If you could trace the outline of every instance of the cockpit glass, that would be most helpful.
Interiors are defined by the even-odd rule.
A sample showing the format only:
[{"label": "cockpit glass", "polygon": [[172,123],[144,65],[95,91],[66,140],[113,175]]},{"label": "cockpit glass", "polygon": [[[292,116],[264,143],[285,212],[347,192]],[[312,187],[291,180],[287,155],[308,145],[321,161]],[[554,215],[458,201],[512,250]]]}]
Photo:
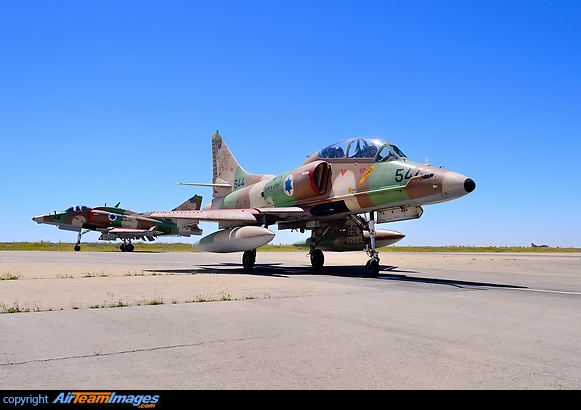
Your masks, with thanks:
[{"label": "cockpit glass", "polygon": [[400,157],[403,158],[407,158],[407,157],[398,147],[394,145],[390,145],[391,149]]},{"label": "cockpit glass", "polygon": [[348,152],[348,158],[374,158],[377,153],[379,149],[383,145],[387,142],[379,139],[356,138],[351,141]]},{"label": "cockpit glass", "polygon": [[85,206],[80,206],[76,205],[78,206],[72,206],[68,208],[65,212],[70,212],[77,211],[75,212],[84,211],[88,208]]},{"label": "cockpit glass", "polygon": [[385,145],[380,151],[377,156],[375,162],[387,162],[397,160],[398,158],[397,156],[393,154],[388,145]]},{"label": "cockpit glass", "polygon": [[394,145],[390,144],[385,144],[380,150],[376,157],[375,162],[387,162],[396,160],[400,158],[407,158],[404,153],[400,150]]},{"label": "cockpit glass", "polygon": [[323,149],[319,153],[319,158],[344,158],[346,154],[347,149],[349,145],[350,140],[344,140],[329,146]]},{"label": "cockpit glass", "polygon": [[327,159],[334,158],[374,158],[381,147],[389,143],[385,140],[377,138],[352,138],[354,139],[344,140],[329,146],[323,149],[319,152],[319,158]]}]

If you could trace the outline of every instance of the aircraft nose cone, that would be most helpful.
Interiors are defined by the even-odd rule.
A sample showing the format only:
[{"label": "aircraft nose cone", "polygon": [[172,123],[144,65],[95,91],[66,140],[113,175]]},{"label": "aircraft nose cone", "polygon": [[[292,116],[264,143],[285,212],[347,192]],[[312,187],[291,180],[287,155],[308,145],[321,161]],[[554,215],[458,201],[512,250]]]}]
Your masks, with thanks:
[{"label": "aircraft nose cone", "polygon": [[41,223],[42,222],[45,215],[41,215],[39,216],[33,217],[32,220],[38,223]]},{"label": "aircraft nose cone", "polygon": [[464,188],[467,193],[469,193],[473,191],[475,189],[476,185],[474,181],[470,178],[466,178],[466,179],[464,182]]}]

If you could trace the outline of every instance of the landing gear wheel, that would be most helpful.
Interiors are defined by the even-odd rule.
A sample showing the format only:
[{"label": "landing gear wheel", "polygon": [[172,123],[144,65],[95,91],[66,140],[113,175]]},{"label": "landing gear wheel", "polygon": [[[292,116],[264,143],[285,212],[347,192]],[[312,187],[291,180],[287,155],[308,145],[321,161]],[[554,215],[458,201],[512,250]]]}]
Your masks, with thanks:
[{"label": "landing gear wheel", "polygon": [[133,252],[134,248],[134,245],[130,243],[131,244],[126,245],[126,251],[129,252]]},{"label": "landing gear wheel", "polygon": [[85,230],[79,230],[78,235],[78,236],[74,249],[77,252],[81,250],[80,244],[82,235],[83,235],[91,230],[87,229]]},{"label": "landing gear wheel", "polygon": [[318,269],[322,268],[324,264],[324,256],[323,252],[319,249],[315,249],[310,253],[310,257],[311,263],[313,268]]},{"label": "landing gear wheel", "polygon": [[243,254],[242,262],[244,270],[252,270],[255,264],[256,254],[256,250],[248,250],[250,251],[245,251]]},{"label": "landing gear wheel", "polygon": [[125,244],[121,244],[119,249],[123,252],[124,252],[128,251],[126,250],[126,246]]},{"label": "landing gear wheel", "polygon": [[376,259],[370,259],[366,264],[366,273],[368,277],[376,278],[378,276],[379,270],[379,261]]}]

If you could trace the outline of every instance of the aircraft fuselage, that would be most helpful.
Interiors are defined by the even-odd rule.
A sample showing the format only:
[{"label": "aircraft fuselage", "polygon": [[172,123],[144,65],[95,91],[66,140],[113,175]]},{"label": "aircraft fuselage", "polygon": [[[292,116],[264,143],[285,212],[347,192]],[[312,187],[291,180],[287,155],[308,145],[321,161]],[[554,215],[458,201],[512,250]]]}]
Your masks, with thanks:
[{"label": "aircraft fuselage", "polygon": [[371,159],[318,159],[315,154],[297,169],[275,176],[262,176],[262,179],[252,184],[238,182],[244,187],[232,192],[211,205],[211,209],[229,209],[283,207],[300,206],[309,210],[313,217],[318,217],[341,214],[353,214],[400,206],[418,206],[448,201],[466,195],[474,189],[475,185],[473,181],[465,176],[454,172],[414,162],[406,158],[385,162],[375,162]]}]

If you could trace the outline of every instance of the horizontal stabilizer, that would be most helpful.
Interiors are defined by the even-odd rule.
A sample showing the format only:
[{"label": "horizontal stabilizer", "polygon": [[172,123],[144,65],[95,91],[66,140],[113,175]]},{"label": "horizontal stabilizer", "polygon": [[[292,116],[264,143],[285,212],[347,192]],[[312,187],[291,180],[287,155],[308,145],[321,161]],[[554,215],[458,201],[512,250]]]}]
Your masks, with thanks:
[{"label": "horizontal stabilizer", "polygon": [[225,182],[207,183],[178,183],[174,182],[173,184],[180,185],[198,186],[205,187],[213,187],[213,196],[215,197],[216,195],[220,196],[224,196],[231,192],[232,192],[232,185]]},{"label": "horizontal stabilizer", "polygon": [[173,182],[173,184],[180,185],[199,186],[207,187],[222,188],[229,188],[233,187],[229,184],[225,183],[216,184],[210,183],[183,183]]}]

